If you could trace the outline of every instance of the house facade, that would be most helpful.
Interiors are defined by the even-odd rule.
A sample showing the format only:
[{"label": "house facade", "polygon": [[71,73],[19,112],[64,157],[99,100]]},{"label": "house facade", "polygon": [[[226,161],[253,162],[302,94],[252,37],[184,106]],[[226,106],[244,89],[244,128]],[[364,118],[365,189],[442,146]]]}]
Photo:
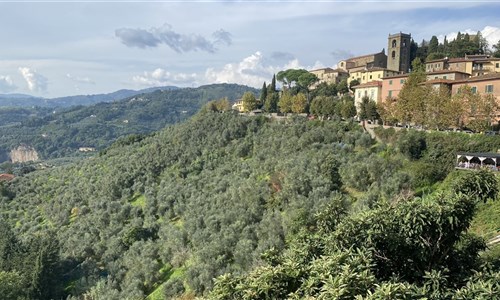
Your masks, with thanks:
[{"label": "house facade", "polygon": [[496,72],[500,72],[500,58],[495,58],[488,55],[467,55],[463,58],[446,58],[434,60],[426,62],[426,72],[430,73],[432,72],[443,71],[447,70],[461,72],[473,77],[485,75]]},{"label": "house facade", "polygon": [[[500,108],[500,73],[491,73],[486,75],[471,77],[467,79],[454,81],[451,89],[452,95],[456,95],[459,91],[461,87],[467,86],[471,87],[473,93],[477,93],[482,95],[487,94],[493,95],[495,98],[499,107]],[[500,110],[498,109],[495,117],[494,122],[500,122]]]},{"label": "house facade", "polygon": [[354,93],[354,99],[357,113],[359,114],[360,110],[360,106],[364,97],[368,97],[371,100],[377,102],[375,103],[380,103],[381,99],[382,81],[373,81],[362,84],[353,87]]},{"label": "house facade", "polygon": [[384,101],[389,98],[397,98],[409,75],[407,74],[402,74],[398,75],[392,76],[382,78],[381,96],[381,100]]},{"label": "house facade", "polygon": [[429,80],[441,79],[448,80],[461,80],[466,79],[470,77],[470,75],[464,72],[458,71],[447,70],[444,70],[440,71],[426,72],[426,79]]},{"label": "house facade", "polygon": [[322,83],[333,84],[337,84],[343,80],[348,78],[349,75],[348,72],[342,69],[322,68],[323,69],[319,69],[308,71],[311,73],[317,76],[319,80],[312,88],[314,88],[318,85]]},{"label": "house facade", "polygon": [[358,71],[350,72],[348,82],[350,82],[353,80],[358,80],[360,84],[362,84],[370,82],[375,80],[380,81],[381,81],[383,77],[393,76],[399,74],[399,72],[387,69],[388,68],[372,67],[374,68],[360,70]]}]

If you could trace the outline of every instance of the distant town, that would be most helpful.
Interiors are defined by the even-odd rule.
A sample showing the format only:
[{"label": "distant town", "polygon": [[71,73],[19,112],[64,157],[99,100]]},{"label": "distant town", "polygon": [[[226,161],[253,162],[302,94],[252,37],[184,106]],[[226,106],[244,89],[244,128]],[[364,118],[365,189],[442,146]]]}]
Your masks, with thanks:
[{"label": "distant town", "polygon": [[[410,34],[401,33],[389,34],[387,42],[387,55],[384,47],[381,52],[354,57],[339,61],[335,68],[324,68],[307,71],[316,76],[317,80],[310,87],[311,91],[323,85],[345,85],[349,87],[348,94],[353,98],[357,117],[364,120],[363,102],[375,102],[378,111],[371,119],[380,119],[387,123],[413,123],[420,125],[426,122],[413,115],[411,111],[421,109],[420,113],[431,118],[444,119],[446,113],[447,122],[432,127],[471,127],[481,131],[491,126],[498,126],[500,119],[500,58],[496,57],[500,49],[498,44],[493,46],[496,52],[489,51],[480,33],[476,35],[460,34],[451,42],[439,43],[434,35],[430,41],[423,41],[419,46],[414,42]],[[430,98],[429,92],[416,95],[416,102],[404,108],[402,103],[395,104],[402,98],[400,94],[410,77],[417,71],[412,64],[416,63],[420,71],[420,78],[413,83],[420,87],[427,87],[430,92],[441,93],[438,100],[430,104],[425,98]],[[237,102],[233,107],[238,110],[244,111],[242,102]],[[456,111],[451,113],[436,111],[436,107],[445,110]],[[482,126],[475,126],[473,120],[483,122]],[[469,94],[457,100],[457,94]],[[397,114],[395,105],[404,111]],[[407,99],[411,92],[407,92],[405,102],[412,102]],[[342,95],[341,89],[337,89],[338,95]]]}]

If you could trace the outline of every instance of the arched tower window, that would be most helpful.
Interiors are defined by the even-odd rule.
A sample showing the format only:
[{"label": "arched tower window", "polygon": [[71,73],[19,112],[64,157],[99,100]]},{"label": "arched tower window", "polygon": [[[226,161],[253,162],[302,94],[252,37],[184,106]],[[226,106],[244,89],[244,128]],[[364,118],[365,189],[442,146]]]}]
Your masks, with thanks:
[{"label": "arched tower window", "polygon": [[392,51],[391,56],[394,60],[395,57],[395,53],[397,52],[393,51]]},{"label": "arched tower window", "polygon": [[395,38],[392,42],[392,47],[395,48],[397,44],[397,42]]}]

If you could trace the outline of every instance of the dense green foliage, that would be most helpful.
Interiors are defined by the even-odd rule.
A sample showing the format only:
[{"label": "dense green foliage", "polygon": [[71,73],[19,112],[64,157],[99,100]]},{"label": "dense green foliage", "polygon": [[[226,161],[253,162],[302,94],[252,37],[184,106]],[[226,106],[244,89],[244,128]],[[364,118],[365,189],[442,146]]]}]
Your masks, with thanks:
[{"label": "dense green foliage", "polygon": [[[274,254],[267,263],[242,276],[227,274],[218,278],[210,298],[215,299],[423,299],[497,299],[500,295],[500,272],[481,265],[483,261],[478,256],[479,252],[485,249],[484,241],[465,232],[469,226],[475,211],[477,200],[472,194],[463,194],[458,190],[452,189],[422,199],[418,198],[391,204],[384,203],[370,211],[343,217],[346,213],[338,199],[334,200],[327,211],[331,218],[325,227],[323,214],[316,215],[316,223],[299,234],[281,254]],[[491,172],[480,173],[481,179],[487,181],[495,176]],[[478,188],[485,182],[480,180]]]},{"label": "dense green foliage", "polygon": [[[498,147],[497,140],[477,140],[473,137],[378,130],[384,143],[376,144],[355,122],[315,121],[292,117],[279,121],[263,117],[246,117],[224,111],[228,101],[221,99],[187,121],[150,135],[133,135],[119,140],[96,156],[75,164],[30,173],[0,187],[0,211],[6,238],[0,241],[0,257],[18,256],[15,265],[0,265],[0,290],[13,298],[62,299],[121,299],[168,298],[180,295],[199,295],[222,299],[341,298],[386,299],[389,294],[395,299],[412,299],[416,297],[470,299],[472,294],[486,298],[498,292],[497,269],[483,269],[483,259],[477,253],[486,247],[482,239],[466,233],[478,203],[496,196],[495,181],[490,172],[478,173],[474,180],[459,176],[465,182],[475,182],[488,197],[479,198],[464,184],[448,186],[420,199],[413,196],[417,191],[426,196],[433,191],[424,189],[445,178],[454,165],[452,145],[476,147],[478,151],[490,151]],[[24,265],[26,261],[39,261],[36,273]],[[443,170],[428,171],[430,164],[442,164]]]},{"label": "dense green foliage", "polygon": [[[38,153],[40,158],[44,159],[78,155],[78,147],[93,147],[100,150],[108,146],[119,137],[131,134],[147,134],[161,129],[167,125],[179,122],[188,118],[194,114],[208,101],[227,97],[231,102],[241,97],[245,91],[256,91],[248,87],[231,84],[216,84],[193,88],[166,90],[158,90],[151,93],[138,95],[114,102],[108,103],[101,103],[91,106],[78,106],[67,109],[58,110],[54,113],[48,114],[45,109],[31,117],[20,119],[21,123],[0,127],[0,158],[21,144],[32,145]],[[3,109],[3,111],[26,115],[31,111],[24,109],[11,110]]]},{"label": "dense green foliage", "polygon": [[447,57],[464,57],[465,55],[484,54],[488,54],[488,45],[487,41],[480,32],[478,32],[472,36],[467,33],[462,33],[458,32],[456,37],[451,37],[451,41],[445,36],[441,44],[436,36],[432,36],[430,40],[423,40],[415,51],[415,57],[419,58],[423,61],[428,61],[436,59],[441,59]]}]

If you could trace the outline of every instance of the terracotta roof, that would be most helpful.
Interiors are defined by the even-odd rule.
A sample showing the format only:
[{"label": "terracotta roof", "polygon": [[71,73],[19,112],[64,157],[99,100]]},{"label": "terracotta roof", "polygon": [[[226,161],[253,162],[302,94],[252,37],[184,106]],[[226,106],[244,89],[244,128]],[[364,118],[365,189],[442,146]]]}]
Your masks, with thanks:
[{"label": "terracotta roof", "polygon": [[10,181],[14,179],[15,177],[14,175],[10,174],[2,173],[4,174],[0,174],[0,181]]},{"label": "terracotta roof", "polygon": [[445,58],[441,58],[443,59],[438,59],[430,60],[425,62],[426,64],[429,63],[433,63],[442,61],[446,61],[449,59]]},{"label": "terracotta roof", "polygon": [[308,72],[322,71],[326,71],[324,72],[329,71],[333,71],[333,69],[329,67],[325,68],[323,68],[311,70]]},{"label": "terracotta roof", "polygon": [[388,79],[386,80],[397,78],[404,78],[409,76],[409,73],[404,73],[406,74],[399,74],[385,77],[381,78],[384,80]]},{"label": "terracotta roof", "polygon": [[358,71],[354,71],[357,72],[361,72],[361,73],[377,71],[385,71],[394,72],[398,72],[400,71],[391,70],[386,68],[378,67],[372,67],[372,68],[360,70]]},{"label": "terracotta roof", "polygon": [[373,81],[362,84],[351,87],[354,89],[360,88],[373,87],[381,87],[382,85],[382,81]]},{"label": "terracotta roof", "polygon": [[455,80],[446,79],[438,78],[439,79],[434,79],[430,80],[420,83],[421,85],[432,84],[451,84],[455,82]]},{"label": "terracotta roof", "polygon": [[449,70],[439,70],[441,71],[426,72],[426,75],[443,74],[453,73],[464,74],[469,75],[469,73],[459,71]]},{"label": "terracotta roof", "polygon": [[492,73],[491,73],[484,75],[471,77],[466,79],[453,81],[455,82],[453,83],[460,83],[475,82],[479,81],[496,80],[500,79],[500,73],[496,72]]},{"label": "terracotta roof", "polygon": [[326,68],[317,69],[313,70],[312,70],[308,72],[324,71],[326,73],[348,73],[348,72],[342,69],[336,68],[338,69],[333,69],[328,67]]},{"label": "terracotta roof", "polygon": [[448,61],[452,63],[455,62],[463,62],[468,61],[467,59],[463,58],[450,58]]},{"label": "terracotta roof", "polygon": [[349,58],[345,60],[347,62],[358,59],[367,57],[372,56],[374,56],[378,54],[383,53],[383,51],[382,51],[380,52],[379,52],[371,54],[364,55],[355,57]]}]

